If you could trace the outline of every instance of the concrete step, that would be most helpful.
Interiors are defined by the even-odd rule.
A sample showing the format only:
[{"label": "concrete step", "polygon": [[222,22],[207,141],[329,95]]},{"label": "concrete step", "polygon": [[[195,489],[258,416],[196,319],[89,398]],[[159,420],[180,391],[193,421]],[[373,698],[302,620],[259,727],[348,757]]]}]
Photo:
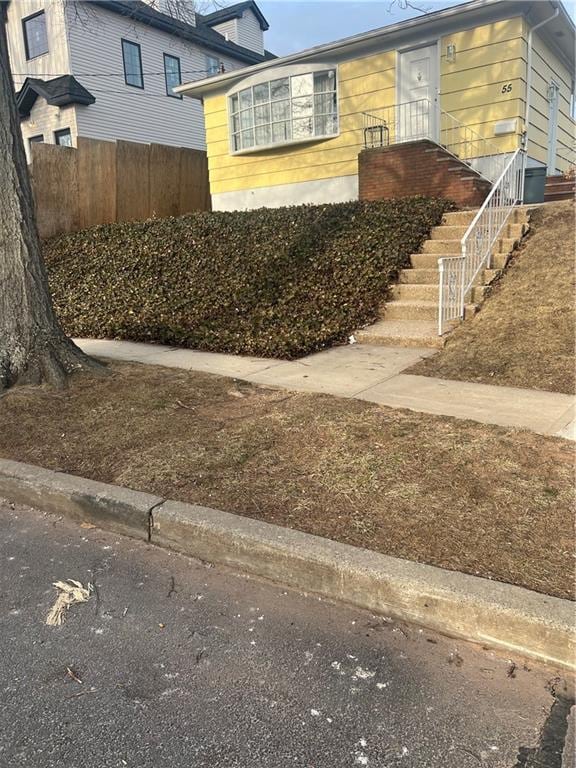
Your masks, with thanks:
[{"label": "concrete step", "polygon": [[[461,241],[465,234],[468,228],[466,225],[440,225],[431,230],[431,240],[456,240]],[[526,231],[527,225],[520,223],[506,224],[502,234],[503,238],[520,239]]]},{"label": "concrete step", "polygon": [[462,211],[448,212],[443,215],[442,223],[451,226],[461,226],[463,225],[468,226],[472,221],[479,209],[474,209],[472,210],[466,210]]},{"label": "concrete step", "polygon": [[[431,269],[421,268],[407,268],[400,271],[399,278],[399,283],[404,284],[438,284],[439,280],[439,274],[436,263],[436,267]],[[499,269],[487,269],[480,273],[477,277],[475,282],[479,284],[489,284],[498,274]]]},{"label": "concrete step", "polygon": [[424,269],[429,270],[434,269],[438,270],[438,259],[441,257],[458,257],[462,255],[454,249],[452,252],[447,252],[440,254],[426,253],[412,254],[410,258],[411,266],[415,269]]},{"label": "concrete step", "polygon": [[551,189],[546,189],[544,196],[544,202],[554,202],[564,200],[569,200],[574,199],[575,195],[574,188],[565,191],[563,190],[556,190],[556,187]]},{"label": "concrete step", "polygon": [[[476,209],[451,212],[448,212],[443,215],[442,223],[451,226],[468,226],[476,215],[478,211],[477,207]],[[527,214],[532,206],[517,206],[510,215],[508,224],[521,223],[527,221]]]},{"label": "concrete step", "polygon": [[[437,320],[438,314],[438,297],[431,301],[402,299],[403,300],[394,300],[383,306],[383,318],[387,320],[398,320],[415,321],[428,320],[430,321]],[[478,306],[471,304],[465,306],[465,313],[467,317],[475,314]]]},{"label": "concrete step", "polygon": [[423,283],[409,284],[411,283],[399,283],[393,286],[392,293],[392,299],[397,300],[426,301],[438,302],[439,282],[427,284]]},{"label": "concrete step", "polygon": [[398,281],[402,284],[429,284],[433,283],[437,284],[439,281],[439,273],[436,265],[434,268],[405,268],[400,271]]},{"label": "concrete step", "polygon": [[443,340],[437,333],[437,322],[425,321],[407,321],[386,319],[378,321],[372,325],[355,333],[356,340],[361,343],[385,346],[422,347],[439,348],[443,346]]},{"label": "concrete step", "polygon": [[438,313],[438,297],[432,300],[413,300],[407,299],[391,301],[385,305],[384,312],[385,319],[404,320],[433,320],[437,319]]},{"label": "concrete step", "polygon": [[575,184],[574,181],[566,180],[561,181],[552,183],[546,183],[545,188],[545,192],[560,191],[573,192],[575,188]]},{"label": "concrete step", "polygon": [[[444,253],[451,253],[460,251],[461,244],[459,239],[435,239],[425,241],[422,252],[431,254]],[[511,252],[517,243],[518,239],[512,238],[500,238],[495,242],[493,252],[498,253],[507,253]]]},{"label": "concrete step", "polygon": [[554,176],[547,176],[545,183],[546,188],[555,186],[568,185],[574,187],[576,180],[573,178],[569,178],[565,176],[559,175]]},{"label": "concrete step", "polygon": [[[438,305],[439,295],[439,284],[414,284],[400,283],[393,286],[392,295],[395,304],[396,301],[425,302],[432,302]],[[482,302],[487,290],[487,286],[483,285],[477,285],[472,290],[471,300],[474,304]],[[390,303],[385,306],[392,306]]]},{"label": "concrete step", "polygon": [[[438,269],[438,259],[443,257],[452,258],[462,256],[457,252],[453,251],[442,253],[428,253],[412,254],[410,258],[412,267],[416,269]],[[509,257],[509,253],[495,253],[492,257],[490,269],[502,269],[506,264]]]}]

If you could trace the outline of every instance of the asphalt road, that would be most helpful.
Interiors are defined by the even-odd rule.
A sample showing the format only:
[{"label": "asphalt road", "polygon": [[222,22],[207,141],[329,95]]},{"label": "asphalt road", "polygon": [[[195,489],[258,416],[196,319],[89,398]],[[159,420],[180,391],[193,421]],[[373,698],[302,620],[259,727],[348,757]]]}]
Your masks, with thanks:
[{"label": "asphalt road", "polygon": [[[42,512],[0,505],[0,767],[114,768],[118,767],[307,768],[566,768],[561,758],[570,701],[554,671],[514,661],[470,645],[220,569],[139,543],[82,527]],[[69,578],[95,583],[96,591],[88,602],[73,607],[62,627],[47,627],[44,620],[57,594],[51,582]]]}]

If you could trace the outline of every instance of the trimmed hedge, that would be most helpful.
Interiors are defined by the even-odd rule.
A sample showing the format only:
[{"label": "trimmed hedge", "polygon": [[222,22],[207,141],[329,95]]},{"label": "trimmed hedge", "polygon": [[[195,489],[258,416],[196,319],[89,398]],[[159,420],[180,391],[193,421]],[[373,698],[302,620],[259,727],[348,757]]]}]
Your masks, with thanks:
[{"label": "trimmed hedge", "polygon": [[106,225],[47,240],[44,251],[55,308],[67,333],[74,336],[115,338],[154,342],[213,351],[293,358],[345,340],[354,330],[375,320],[390,283],[452,204],[440,199],[415,197],[379,202],[356,202],[315,206],[310,205],[239,212],[199,212],[180,217]]}]

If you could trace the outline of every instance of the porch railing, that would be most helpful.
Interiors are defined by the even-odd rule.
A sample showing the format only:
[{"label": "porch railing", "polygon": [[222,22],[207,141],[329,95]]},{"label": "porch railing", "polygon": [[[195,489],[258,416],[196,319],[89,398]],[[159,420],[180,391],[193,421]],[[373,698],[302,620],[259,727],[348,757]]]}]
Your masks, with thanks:
[{"label": "porch railing", "polygon": [[521,201],[525,166],[525,152],[518,148],[508,160],[504,169],[461,240],[461,255],[456,257],[446,257],[438,259],[439,271],[439,299],[438,334],[442,335],[451,321],[463,319],[466,302],[480,271],[489,267],[495,246],[503,231],[516,204]]},{"label": "porch railing", "polygon": [[441,146],[457,158],[467,163],[488,180],[494,182],[500,176],[509,156],[503,155],[496,144],[487,139],[460,121],[453,115],[441,109],[438,103],[425,99],[398,104],[369,113],[363,113],[364,144],[367,148],[392,145],[405,142],[427,139]]}]

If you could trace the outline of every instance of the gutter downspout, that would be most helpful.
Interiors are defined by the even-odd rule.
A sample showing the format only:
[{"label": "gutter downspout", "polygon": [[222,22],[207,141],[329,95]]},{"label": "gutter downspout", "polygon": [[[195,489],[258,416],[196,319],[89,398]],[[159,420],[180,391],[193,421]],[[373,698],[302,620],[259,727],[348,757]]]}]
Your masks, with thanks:
[{"label": "gutter downspout", "polygon": [[[526,101],[524,123],[524,129],[521,140],[524,153],[527,161],[529,120],[531,107],[532,71],[532,44],[533,34],[539,29],[559,15],[560,11],[559,7],[555,7],[554,13],[536,25],[529,28],[527,44],[528,46],[527,56]],[[524,199],[525,175],[524,176],[522,186],[522,202]]]}]

